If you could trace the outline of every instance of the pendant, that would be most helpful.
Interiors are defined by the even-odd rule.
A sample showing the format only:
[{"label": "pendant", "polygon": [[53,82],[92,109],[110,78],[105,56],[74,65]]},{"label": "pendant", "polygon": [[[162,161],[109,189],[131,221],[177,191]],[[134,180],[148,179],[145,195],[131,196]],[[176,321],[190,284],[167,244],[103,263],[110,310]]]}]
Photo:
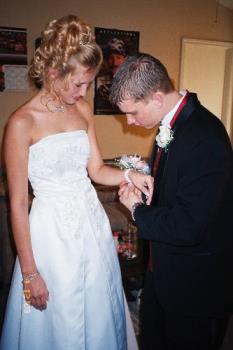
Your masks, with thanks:
[{"label": "pendant", "polygon": [[65,107],[62,105],[55,106],[57,105],[55,105],[53,100],[48,100],[46,104],[47,109],[51,112],[53,113],[57,112],[60,113],[64,113],[65,111]]},{"label": "pendant", "polygon": [[62,104],[61,106],[56,106],[55,108],[56,112],[59,112],[64,113],[65,112],[65,108]]},{"label": "pendant", "polygon": [[56,102],[60,102],[60,99],[56,99],[52,97],[51,97],[47,94],[40,96],[40,101],[42,105],[46,107],[49,112],[56,113],[56,112],[60,113],[64,113],[66,109],[65,109],[64,105],[60,104],[60,105]]}]

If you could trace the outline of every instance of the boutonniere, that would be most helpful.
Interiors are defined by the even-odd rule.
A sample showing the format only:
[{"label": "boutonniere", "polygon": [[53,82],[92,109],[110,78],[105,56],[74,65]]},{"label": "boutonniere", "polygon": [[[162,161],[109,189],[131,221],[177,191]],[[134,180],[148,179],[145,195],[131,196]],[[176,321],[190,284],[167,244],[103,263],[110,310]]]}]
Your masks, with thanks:
[{"label": "boutonniere", "polygon": [[170,126],[168,125],[160,125],[159,128],[159,132],[157,136],[156,137],[156,141],[158,146],[164,149],[167,151],[169,144],[173,141],[174,137],[174,133]]}]

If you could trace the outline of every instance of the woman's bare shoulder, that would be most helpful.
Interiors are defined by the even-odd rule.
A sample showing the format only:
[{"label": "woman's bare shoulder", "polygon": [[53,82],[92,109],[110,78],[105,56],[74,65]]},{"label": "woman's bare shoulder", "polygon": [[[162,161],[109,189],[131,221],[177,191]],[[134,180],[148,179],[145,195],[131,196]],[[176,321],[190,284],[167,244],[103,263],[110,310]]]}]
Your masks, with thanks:
[{"label": "woman's bare shoulder", "polygon": [[15,134],[24,134],[30,136],[30,130],[32,129],[34,122],[32,108],[30,105],[30,103],[26,103],[20,107],[10,115],[7,121],[5,129],[6,133]]}]

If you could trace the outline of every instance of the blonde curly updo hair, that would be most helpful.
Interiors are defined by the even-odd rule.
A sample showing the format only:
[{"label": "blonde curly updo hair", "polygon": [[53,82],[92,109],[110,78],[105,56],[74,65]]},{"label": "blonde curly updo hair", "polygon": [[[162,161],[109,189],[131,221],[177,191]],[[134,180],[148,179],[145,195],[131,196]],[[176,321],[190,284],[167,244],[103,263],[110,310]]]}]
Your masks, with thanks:
[{"label": "blonde curly updo hair", "polygon": [[77,63],[87,68],[88,69],[98,71],[102,63],[102,53],[101,49],[97,44],[93,35],[92,35],[90,26],[76,16],[72,15],[68,15],[57,20],[53,20],[49,23],[41,34],[41,41],[39,46],[35,51],[29,71],[29,77],[36,83],[50,87],[50,81],[48,71],[50,67],[57,70],[61,79],[75,70]]}]

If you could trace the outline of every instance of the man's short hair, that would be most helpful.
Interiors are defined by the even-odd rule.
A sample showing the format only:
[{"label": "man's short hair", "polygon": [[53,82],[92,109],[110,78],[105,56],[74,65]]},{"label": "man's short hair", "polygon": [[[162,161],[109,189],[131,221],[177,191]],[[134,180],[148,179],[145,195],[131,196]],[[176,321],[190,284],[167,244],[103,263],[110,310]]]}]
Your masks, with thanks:
[{"label": "man's short hair", "polygon": [[164,93],[168,93],[174,91],[174,86],[164,65],[157,59],[149,54],[139,53],[139,54],[127,57],[123,63],[120,66],[114,76],[109,97],[110,101],[113,105],[117,105],[126,99],[132,99],[135,101],[144,100],[153,92],[160,91]]}]

